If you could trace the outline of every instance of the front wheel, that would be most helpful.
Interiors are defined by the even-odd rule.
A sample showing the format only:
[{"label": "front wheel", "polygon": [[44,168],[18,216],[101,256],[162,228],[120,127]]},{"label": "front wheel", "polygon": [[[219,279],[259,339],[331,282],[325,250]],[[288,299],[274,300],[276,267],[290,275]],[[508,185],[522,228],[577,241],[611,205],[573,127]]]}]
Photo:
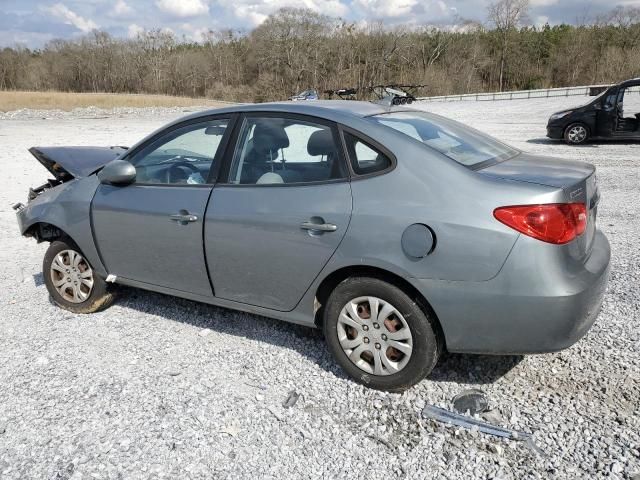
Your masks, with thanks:
[{"label": "front wheel", "polygon": [[72,241],[53,241],[45,254],[43,262],[43,275],[45,284],[54,303],[60,307],[75,313],[92,313],[108,307],[112,303],[114,298],[112,293],[108,291],[108,286],[104,280],[97,275],[79,249]]},{"label": "front wheel", "polygon": [[356,381],[372,388],[394,392],[403,391],[424,379],[432,370],[437,362],[440,352],[440,347],[431,318],[423,311],[417,303],[397,287],[377,278],[357,277],[347,279],[338,285],[330,296],[325,309],[323,326],[325,339],[331,352],[345,372]]},{"label": "front wheel", "polygon": [[565,132],[564,137],[567,144],[573,145],[577,145],[584,144],[588,140],[589,136],[589,132],[587,127],[583,124],[579,123],[575,123],[568,126]]}]

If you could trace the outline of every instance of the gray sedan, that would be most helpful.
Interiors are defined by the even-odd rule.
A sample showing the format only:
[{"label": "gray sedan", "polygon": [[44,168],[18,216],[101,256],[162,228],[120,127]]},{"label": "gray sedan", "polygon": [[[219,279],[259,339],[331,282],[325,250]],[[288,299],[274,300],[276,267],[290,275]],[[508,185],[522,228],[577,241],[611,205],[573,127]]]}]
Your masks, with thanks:
[{"label": "gray sedan", "polygon": [[133,147],[33,147],[30,152],[54,175],[46,184],[30,190],[28,203],[15,205],[21,234],[51,243],[43,263],[44,280],[54,303],[73,312],[90,313],[108,307],[114,300],[114,284],[136,287],[323,329],[329,349],[349,376],[373,388],[399,392],[428,376],[443,351],[500,354],[552,352],[570,346],[587,332],[599,312],[609,273],[610,249],[606,237],[595,227],[599,194],[593,165],[528,155],[459,123],[421,111],[360,102],[320,101],[236,106],[193,114],[158,130]]}]

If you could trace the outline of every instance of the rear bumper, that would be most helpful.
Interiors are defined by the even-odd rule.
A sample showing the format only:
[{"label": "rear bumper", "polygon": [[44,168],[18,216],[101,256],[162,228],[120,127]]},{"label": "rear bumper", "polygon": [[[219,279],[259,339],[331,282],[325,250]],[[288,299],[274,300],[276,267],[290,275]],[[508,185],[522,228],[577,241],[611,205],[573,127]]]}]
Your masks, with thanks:
[{"label": "rear bumper", "polygon": [[[409,279],[428,299],[440,321],[448,350],[454,352],[494,354],[523,354],[552,352],[567,348],[584,336],[593,324],[599,313],[608,280],[610,265],[610,245],[604,234],[597,229],[588,259],[572,263],[558,256],[557,262],[549,262],[554,249],[563,247],[543,244],[527,237],[520,237],[503,268],[494,279],[484,282],[448,282],[418,279]],[[537,249],[542,251],[541,256],[533,253]]]}]

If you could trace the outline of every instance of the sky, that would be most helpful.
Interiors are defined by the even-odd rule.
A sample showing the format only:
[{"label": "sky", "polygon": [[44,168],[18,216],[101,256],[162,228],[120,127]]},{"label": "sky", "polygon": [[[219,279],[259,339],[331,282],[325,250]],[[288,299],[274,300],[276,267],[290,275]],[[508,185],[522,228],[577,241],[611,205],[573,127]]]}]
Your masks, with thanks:
[{"label": "sky", "polygon": [[[165,29],[174,33],[177,37],[199,42],[207,31],[231,28],[246,31],[260,24],[271,13],[283,7],[305,7],[329,15],[360,23],[381,21],[390,26],[424,24],[447,27],[459,22],[460,18],[485,22],[487,5],[491,0],[53,0],[0,0],[0,47],[21,45],[37,49],[55,38],[73,39],[97,29],[104,30],[117,37],[134,37],[144,30]],[[640,0],[531,0],[530,22],[536,25],[566,23],[574,23],[603,13],[618,5],[640,5]]]}]

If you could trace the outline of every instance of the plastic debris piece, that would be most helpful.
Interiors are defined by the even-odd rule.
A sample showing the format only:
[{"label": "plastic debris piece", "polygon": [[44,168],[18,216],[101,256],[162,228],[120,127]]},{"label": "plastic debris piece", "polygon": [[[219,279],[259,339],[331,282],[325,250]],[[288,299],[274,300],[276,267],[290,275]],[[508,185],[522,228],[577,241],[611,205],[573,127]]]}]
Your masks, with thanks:
[{"label": "plastic debris piece", "polygon": [[445,409],[430,405],[426,405],[422,412],[422,416],[436,421],[469,429],[474,429],[483,433],[522,442],[535,453],[546,458],[546,453],[536,445],[533,439],[533,435],[528,433],[508,429],[496,426],[474,418],[449,411]]},{"label": "plastic debris piece", "polygon": [[465,390],[454,397],[452,402],[454,410],[459,413],[465,413],[467,412],[472,415],[483,413],[488,410],[488,402],[484,392],[477,389],[468,389],[470,390]]},{"label": "plastic debris piece", "polygon": [[282,405],[285,408],[289,408],[295,405],[297,402],[300,396],[301,395],[294,390],[291,390]]},{"label": "plastic debris piece", "polygon": [[496,436],[525,442],[533,436],[524,432],[515,431],[493,425],[471,417],[451,412],[445,409],[430,405],[426,405],[422,412],[423,417],[432,419],[440,422],[454,425],[469,429],[474,428],[481,432]]},{"label": "plastic debris piece", "polygon": [[220,433],[226,434],[232,437],[236,437],[240,431],[240,429],[237,425],[233,424],[225,426],[222,430],[221,428]]}]

